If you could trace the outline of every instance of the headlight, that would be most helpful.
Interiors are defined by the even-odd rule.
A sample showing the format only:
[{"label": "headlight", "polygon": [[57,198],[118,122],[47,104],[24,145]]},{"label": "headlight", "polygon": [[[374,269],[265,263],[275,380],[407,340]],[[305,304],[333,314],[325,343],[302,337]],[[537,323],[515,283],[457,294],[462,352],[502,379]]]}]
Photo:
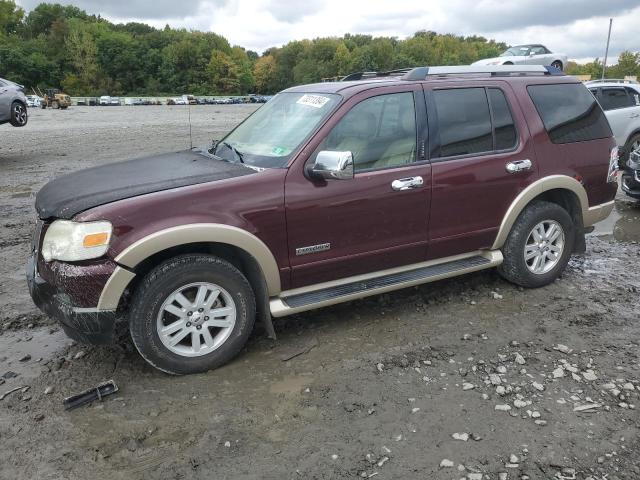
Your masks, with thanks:
[{"label": "headlight", "polygon": [[84,223],[65,220],[56,220],[47,229],[42,246],[42,255],[46,262],[53,260],[77,261],[97,258],[105,254],[108,249],[113,227],[109,221],[88,222]]}]

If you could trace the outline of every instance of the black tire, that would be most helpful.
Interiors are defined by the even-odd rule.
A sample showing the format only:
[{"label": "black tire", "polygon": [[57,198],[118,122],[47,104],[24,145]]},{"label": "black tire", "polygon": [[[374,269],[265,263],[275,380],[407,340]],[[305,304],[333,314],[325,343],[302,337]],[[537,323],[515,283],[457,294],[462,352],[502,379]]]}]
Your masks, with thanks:
[{"label": "black tire", "polygon": [[630,154],[633,149],[634,145],[640,143],[640,133],[635,133],[637,134],[632,135],[629,139],[620,153],[620,167],[625,169]]},{"label": "black tire", "polygon": [[[523,287],[532,288],[542,287],[551,283],[564,271],[572,253],[575,241],[575,229],[571,217],[567,211],[557,204],[544,201],[538,201],[527,206],[517,219],[512,228],[502,249],[504,261],[498,268],[500,275],[507,280]],[[544,273],[535,273],[530,270],[525,260],[525,247],[528,239],[534,227],[544,221],[553,221],[561,226],[564,234],[564,245],[559,259],[553,268]]]},{"label": "black tire", "polygon": [[[153,366],[167,373],[179,375],[202,372],[216,368],[228,362],[240,352],[249,337],[255,323],[255,298],[250,284],[241,272],[228,262],[215,256],[200,254],[186,254],[169,259],[156,267],[145,277],[134,293],[129,314],[130,331],[134,345],[145,360]],[[157,317],[163,302],[177,289],[196,282],[210,282],[219,286],[226,290],[232,298],[236,309],[235,323],[228,338],[214,350],[201,356],[191,357],[180,355],[171,351],[161,340],[157,330]]]},{"label": "black tire", "polygon": [[18,101],[14,101],[11,106],[11,113],[10,122],[12,126],[17,127],[23,127],[28,123],[27,107],[23,103]]},{"label": "black tire", "polygon": [[561,71],[563,71],[563,65],[561,61],[557,60],[553,62],[552,62],[551,66],[557,68]]}]

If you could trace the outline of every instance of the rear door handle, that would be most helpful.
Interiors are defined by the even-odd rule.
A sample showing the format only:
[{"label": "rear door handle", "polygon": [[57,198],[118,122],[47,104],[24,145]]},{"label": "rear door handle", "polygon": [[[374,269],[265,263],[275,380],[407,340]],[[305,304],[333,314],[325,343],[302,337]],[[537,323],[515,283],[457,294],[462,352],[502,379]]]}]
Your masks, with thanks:
[{"label": "rear door handle", "polygon": [[532,162],[528,159],[523,159],[525,160],[520,160],[514,161],[507,163],[506,168],[507,172],[514,174],[522,171],[526,171],[530,170],[532,166]]},{"label": "rear door handle", "polygon": [[410,177],[399,179],[394,180],[391,184],[392,190],[399,191],[418,188],[424,184],[424,179],[420,176],[416,176],[414,177]]}]

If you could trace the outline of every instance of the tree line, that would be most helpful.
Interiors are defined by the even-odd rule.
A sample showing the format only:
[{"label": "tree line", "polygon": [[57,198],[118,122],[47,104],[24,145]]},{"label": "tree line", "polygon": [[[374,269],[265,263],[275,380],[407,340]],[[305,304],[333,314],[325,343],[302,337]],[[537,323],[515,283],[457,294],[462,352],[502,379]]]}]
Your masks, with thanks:
[{"label": "tree line", "polygon": [[[377,71],[425,65],[449,65],[468,64],[478,59],[496,56],[507,48],[507,44],[477,36],[461,36],[422,31],[402,40],[392,37],[376,37],[361,34],[293,41],[281,47],[270,48],[261,54],[229,43],[227,39],[215,33],[169,28],[158,29],[142,23],[114,24],[99,16],[89,14],[74,6],[42,3],[27,14],[11,0],[0,0],[0,76],[30,87],[46,88],[57,87],[74,96],[124,95],[139,96],[190,93],[195,95],[224,94],[273,93],[294,85],[339,77],[355,71]],[[640,56],[626,51],[621,58],[622,65],[608,71],[608,76],[639,75]],[[569,73],[600,75],[597,60],[587,65],[569,64]]]}]

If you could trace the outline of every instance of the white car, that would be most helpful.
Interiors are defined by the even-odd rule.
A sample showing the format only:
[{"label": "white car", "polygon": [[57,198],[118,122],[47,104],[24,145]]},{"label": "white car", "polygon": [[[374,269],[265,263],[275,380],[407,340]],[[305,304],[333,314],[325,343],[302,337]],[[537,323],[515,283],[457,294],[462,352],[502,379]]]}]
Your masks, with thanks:
[{"label": "white car", "polygon": [[533,65],[552,66],[557,68],[563,70],[566,65],[568,60],[567,55],[559,53],[553,53],[543,45],[537,44],[530,44],[526,45],[520,45],[509,48],[498,57],[485,59],[475,62],[471,65]]},{"label": "white car", "polygon": [[107,106],[111,104],[111,97],[109,96],[101,96],[99,99],[99,105],[103,106]]},{"label": "white car", "polygon": [[586,85],[596,98],[605,112],[620,150],[620,157],[624,164],[632,150],[640,153],[640,83],[622,80],[600,80],[586,82]]},{"label": "white car", "polygon": [[27,100],[27,106],[29,107],[40,108],[41,106],[42,100],[39,96],[35,95],[28,95],[26,96]]}]

